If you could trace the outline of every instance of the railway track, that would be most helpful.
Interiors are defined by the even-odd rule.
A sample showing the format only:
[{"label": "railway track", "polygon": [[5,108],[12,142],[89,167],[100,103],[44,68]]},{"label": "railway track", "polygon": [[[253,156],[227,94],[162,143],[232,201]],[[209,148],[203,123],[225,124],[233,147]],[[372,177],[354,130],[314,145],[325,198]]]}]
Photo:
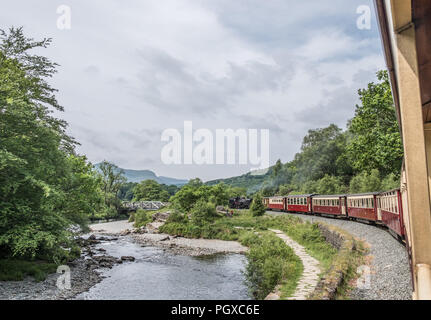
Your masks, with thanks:
[{"label": "railway track", "polygon": [[412,291],[410,267],[407,251],[403,243],[397,239],[383,227],[356,221],[321,216],[271,211],[267,211],[267,215],[290,215],[298,217],[306,221],[315,222],[324,222],[342,229],[354,236],[366,242],[369,246],[368,258],[370,270],[370,286],[362,289],[354,288],[349,295],[352,299],[365,300],[410,300]]}]

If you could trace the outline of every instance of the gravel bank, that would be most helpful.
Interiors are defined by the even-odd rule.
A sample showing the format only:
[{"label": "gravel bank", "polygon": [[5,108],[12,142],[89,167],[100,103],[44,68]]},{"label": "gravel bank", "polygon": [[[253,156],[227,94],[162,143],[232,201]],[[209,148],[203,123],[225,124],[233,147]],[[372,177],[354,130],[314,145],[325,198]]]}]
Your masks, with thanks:
[{"label": "gravel bank", "polygon": [[117,234],[118,234],[128,229],[133,229],[133,222],[129,222],[126,220],[120,220],[118,221],[102,223],[92,224],[89,226],[92,232],[96,233]]},{"label": "gravel bank", "polygon": [[[378,227],[352,221],[297,214],[291,214],[305,220],[317,222],[320,221],[336,226],[348,232],[352,235],[368,243],[370,247],[369,258],[370,262],[371,274],[370,289],[364,289],[354,288],[350,295],[352,299],[361,300],[410,300],[412,291],[410,271],[408,256],[405,247],[396,240],[385,230]],[[284,213],[270,212],[266,212],[271,215],[279,215]]]},{"label": "gravel bank", "polygon": [[[235,241],[227,241],[212,239],[191,239],[180,237],[172,237],[167,234],[155,233],[139,233],[127,232],[127,230],[134,231],[133,223],[130,223],[124,220],[90,225],[90,228],[94,233],[115,235],[130,234],[136,242],[145,246],[154,246],[163,248],[177,254],[194,256],[209,255],[223,253],[245,253],[248,249],[248,248]],[[164,222],[162,221],[156,221],[151,223],[152,229],[156,231]]]},{"label": "gravel bank", "polygon": [[166,234],[154,234],[145,233],[141,234],[134,234],[133,237],[135,241],[143,245],[157,246],[172,251],[173,253],[194,256],[210,255],[224,253],[245,253],[248,249],[248,248],[235,241],[230,241],[207,239],[191,239],[180,237],[173,237]]}]

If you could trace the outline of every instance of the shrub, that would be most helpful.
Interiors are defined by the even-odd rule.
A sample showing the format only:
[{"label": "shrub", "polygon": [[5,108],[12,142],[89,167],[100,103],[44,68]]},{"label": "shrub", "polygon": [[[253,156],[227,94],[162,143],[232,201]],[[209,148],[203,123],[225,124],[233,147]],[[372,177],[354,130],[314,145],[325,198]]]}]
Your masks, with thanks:
[{"label": "shrub", "polygon": [[254,198],[251,205],[250,210],[251,211],[253,216],[263,216],[266,211],[266,209],[262,201],[262,198],[259,193],[254,196]]},{"label": "shrub", "polygon": [[131,212],[129,216],[128,222],[134,222],[135,220],[135,212]]},{"label": "shrub", "polygon": [[134,227],[139,228],[146,225],[147,223],[152,222],[152,218],[153,212],[144,210],[139,208],[135,214],[135,220]]},{"label": "shrub", "polygon": [[294,290],[295,285],[299,278],[302,270],[302,265],[299,259],[294,253],[292,249],[285,244],[283,240],[271,233],[259,237],[247,236],[250,245],[250,250],[248,254],[248,263],[245,274],[253,295],[257,299],[264,299],[274,288],[278,284],[282,282],[287,282],[290,290]]},{"label": "shrub", "polygon": [[377,169],[373,169],[370,173],[364,172],[352,178],[350,182],[350,193],[355,193],[372,192],[381,191],[381,183],[379,171]]},{"label": "shrub", "polygon": [[193,207],[191,211],[191,218],[192,222],[196,225],[201,226],[207,222],[212,222],[217,216],[216,210],[214,204],[206,202],[205,200],[199,200]]},{"label": "shrub", "polygon": [[22,280],[27,276],[32,276],[37,281],[43,281],[47,275],[56,271],[57,265],[54,263],[50,263],[43,261],[29,261],[10,259],[4,259],[0,261],[0,281],[18,281]]},{"label": "shrub", "polygon": [[188,220],[185,214],[183,214],[177,210],[173,210],[169,216],[166,222],[169,223],[186,223]]}]

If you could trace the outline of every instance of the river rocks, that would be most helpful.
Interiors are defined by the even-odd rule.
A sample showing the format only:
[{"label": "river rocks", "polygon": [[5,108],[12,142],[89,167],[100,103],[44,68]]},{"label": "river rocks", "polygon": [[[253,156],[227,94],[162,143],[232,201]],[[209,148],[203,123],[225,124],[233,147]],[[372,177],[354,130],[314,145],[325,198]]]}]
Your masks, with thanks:
[{"label": "river rocks", "polygon": [[93,256],[93,260],[97,262],[98,266],[104,268],[111,268],[116,264],[122,263],[122,259],[118,259],[114,257],[106,255],[102,255],[104,256]]},{"label": "river rocks", "polygon": [[163,241],[170,240],[170,238],[171,237],[167,236],[162,238],[158,241]]},{"label": "river rocks", "polygon": [[124,235],[122,236],[127,235],[128,235],[132,232],[131,231],[130,229],[127,229],[125,230],[121,232],[120,231],[120,235]]},{"label": "river rocks", "polygon": [[165,211],[167,212],[158,212],[153,215],[153,221],[158,221],[165,222],[169,217],[171,213],[170,211]]},{"label": "river rocks", "polygon": [[91,234],[88,238],[88,240],[96,240],[96,236],[93,234]]},{"label": "river rocks", "polygon": [[131,261],[131,262],[135,261],[135,257],[131,256],[122,256],[121,259],[123,261]]},{"label": "river rocks", "polygon": [[161,222],[155,221],[156,222],[148,223],[146,227],[147,227],[147,233],[153,234],[155,233],[159,233],[159,230],[158,230],[164,223],[165,222]]}]

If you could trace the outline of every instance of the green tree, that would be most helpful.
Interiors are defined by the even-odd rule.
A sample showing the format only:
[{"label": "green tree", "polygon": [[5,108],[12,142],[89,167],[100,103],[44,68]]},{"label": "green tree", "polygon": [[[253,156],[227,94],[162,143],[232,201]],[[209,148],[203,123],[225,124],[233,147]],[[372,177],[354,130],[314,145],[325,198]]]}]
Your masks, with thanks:
[{"label": "green tree", "polygon": [[350,161],[355,169],[359,172],[366,171],[370,172],[373,169],[377,169],[384,175],[392,173],[399,176],[403,155],[403,149],[390,86],[389,77],[387,71],[380,71],[377,73],[378,83],[369,83],[367,88],[359,90],[359,96],[361,101],[361,105],[357,105],[354,117],[349,125],[348,129],[351,134],[351,138],[347,146],[347,150]]},{"label": "green tree", "polygon": [[278,159],[276,163],[272,168],[272,172],[271,177],[274,178],[278,176],[283,167],[283,166],[280,159]]},{"label": "green tree", "polygon": [[381,180],[379,172],[377,169],[374,169],[369,173],[365,171],[353,177],[350,183],[350,193],[354,193],[375,192],[381,191]]},{"label": "green tree", "polygon": [[293,182],[300,185],[306,181],[311,180],[318,180],[322,178],[326,175],[335,176],[344,174],[337,165],[337,162],[345,151],[345,140],[346,138],[342,131],[338,126],[332,124],[326,128],[321,129],[309,130],[307,135],[304,138],[301,148],[301,152],[296,155],[294,161],[294,165],[297,171],[293,180]]},{"label": "green tree", "polygon": [[119,190],[118,195],[119,198],[124,201],[132,201],[132,200],[134,197],[133,189],[138,185],[138,183],[132,182],[127,182],[122,185]]},{"label": "green tree", "polygon": [[214,204],[207,202],[203,199],[201,199],[196,202],[191,210],[191,218],[192,222],[196,225],[201,226],[208,222],[212,222],[217,216],[216,210]]},{"label": "green tree", "polygon": [[263,203],[263,201],[261,196],[258,192],[254,197],[252,203],[250,207],[250,210],[253,216],[263,216],[266,211],[266,209]]},{"label": "green tree", "polygon": [[202,195],[200,195],[195,191],[197,191],[197,187],[192,187],[194,186],[188,184],[184,186],[175,194],[175,195],[170,198],[170,201],[174,207],[182,212],[189,212],[190,210],[196,202],[200,197]]},{"label": "green tree", "polygon": [[388,175],[381,181],[381,190],[385,190],[386,191],[394,189],[400,188],[400,179],[393,173],[392,173]]},{"label": "green tree", "polygon": [[211,187],[210,192],[211,195],[210,198],[215,205],[227,205],[229,200],[229,195],[227,186],[223,183],[221,183]]},{"label": "green tree", "polygon": [[66,255],[66,247],[72,244],[68,228],[73,224],[85,225],[87,216],[93,213],[99,201],[98,179],[91,173],[91,167],[83,157],[76,156],[74,152],[75,140],[66,134],[67,123],[52,116],[53,111],[64,111],[55,98],[55,91],[46,80],[56,73],[56,64],[42,56],[32,54],[30,50],[48,47],[50,39],[38,41],[25,37],[21,28],[11,28],[8,33],[0,29],[0,220],[0,257],[34,258],[38,257],[49,258],[57,261]]},{"label": "green tree", "polygon": [[228,190],[227,191],[230,199],[231,198],[242,197],[247,195],[247,189],[244,187],[231,187],[227,186]]},{"label": "green tree", "polygon": [[88,162],[84,156],[80,156],[70,155],[67,159],[67,174],[62,185],[62,191],[58,196],[56,210],[58,210],[67,218],[74,223],[84,227],[86,226],[89,217],[94,218],[96,214],[104,210],[103,196],[101,187],[102,187],[101,177],[96,173],[92,164]]},{"label": "green tree", "polygon": [[168,202],[170,196],[168,192],[159,184],[153,180],[146,180],[137,185],[133,188],[134,197],[133,201],[157,201]]},{"label": "green tree", "polygon": [[114,209],[117,213],[121,206],[121,201],[118,196],[121,186],[127,181],[124,175],[124,171],[119,169],[116,165],[106,161],[99,164],[99,169],[101,174],[102,180],[102,189],[104,198],[104,202],[107,207],[110,211],[108,211],[107,215],[115,215]]},{"label": "green tree", "polygon": [[328,195],[335,194],[344,193],[347,189],[343,184],[340,178],[338,177],[326,175],[321,179],[316,182],[317,188],[317,190],[316,190],[318,194],[330,194]]}]

